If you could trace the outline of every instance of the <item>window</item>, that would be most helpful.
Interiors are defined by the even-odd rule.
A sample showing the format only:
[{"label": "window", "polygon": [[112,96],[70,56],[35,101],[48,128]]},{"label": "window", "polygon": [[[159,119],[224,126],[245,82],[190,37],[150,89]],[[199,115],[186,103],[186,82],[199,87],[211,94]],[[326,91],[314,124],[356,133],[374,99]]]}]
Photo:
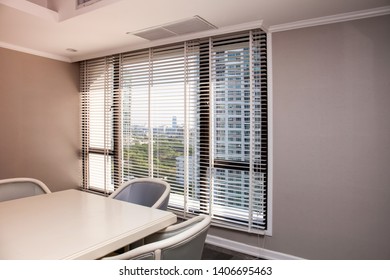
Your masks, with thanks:
[{"label": "window", "polygon": [[193,214],[206,213],[212,215],[214,224],[251,232],[256,232],[267,229],[268,137],[266,35],[261,29],[241,33],[202,39],[126,53],[81,62],[83,188],[110,193],[123,182],[134,178],[147,176],[162,178],[172,186],[169,209],[184,216]]}]

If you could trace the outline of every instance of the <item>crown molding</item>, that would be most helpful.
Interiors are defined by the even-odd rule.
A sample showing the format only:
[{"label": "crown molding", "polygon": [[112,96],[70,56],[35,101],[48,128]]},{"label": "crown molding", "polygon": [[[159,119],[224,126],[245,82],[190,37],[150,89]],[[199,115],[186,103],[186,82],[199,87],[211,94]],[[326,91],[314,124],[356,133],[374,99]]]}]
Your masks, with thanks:
[{"label": "crown molding", "polygon": [[334,15],[299,21],[289,23],[270,26],[267,30],[272,33],[302,28],[335,23],[354,20],[385,15],[390,14],[390,5],[382,7],[371,9]]},{"label": "crown molding", "polygon": [[16,51],[33,55],[42,57],[56,60],[70,63],[72,61],[67,57],[62,56],[51,54],[52,53],[43,52],[27,48],[26,48],[11,44],[0,41],[0,48],[3,48],[12,50]]}]

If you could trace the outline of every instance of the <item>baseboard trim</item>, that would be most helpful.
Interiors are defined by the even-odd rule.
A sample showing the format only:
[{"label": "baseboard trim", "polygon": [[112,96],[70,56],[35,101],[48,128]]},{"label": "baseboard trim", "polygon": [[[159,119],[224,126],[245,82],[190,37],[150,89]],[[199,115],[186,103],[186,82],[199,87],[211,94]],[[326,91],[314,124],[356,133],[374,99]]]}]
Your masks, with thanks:
[{"label": "baseboard trim", "polygon": [[270,260],[302,260],[303,258],[279,252],[253,246],[223,238],[217,236],[211,235],[207,235],[206,242],[208,244],[220,247],[226,249],[253,256],[259,258]]}]

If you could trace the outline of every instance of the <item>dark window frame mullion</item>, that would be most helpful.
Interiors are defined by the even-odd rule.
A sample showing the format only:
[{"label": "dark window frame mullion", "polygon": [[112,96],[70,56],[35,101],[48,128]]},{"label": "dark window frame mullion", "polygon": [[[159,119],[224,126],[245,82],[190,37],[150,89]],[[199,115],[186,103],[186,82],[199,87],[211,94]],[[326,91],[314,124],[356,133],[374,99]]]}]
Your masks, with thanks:
[{"label": "dark window frame mullion", "polygon": [[[86,116],[89,115],[89,91],[90,87],[88,81],[88,61],[83,61],[79,64],[81,65],[80,70],[82,77],[80,85],[80,89],[82,96],[81,100],[82,104],[81,109],[81,126],[82,130],[81,145],[82,169],[82,180],[81,187],[84,189],[88,189],[89,185],[88,162],[89,136],[90,129],[89,118]],[[88,97],[83,96],[87,95]]]},{"label": "dark window frame mullion", "polygon": [[121,82],[121,72],[120,68],[121,66],[120,55],[114,57],[113,62],[113,100],[112,104],[113,116],[113,125],[112,129],[113,133],[113,149],[111,152],[113,157],[114,171],[114,188],[117,188],[122,182],[122,171],[121,150],[122,152],[121,141],[122,125],[120,115],[121,117],[121,94],[120,90]]},{"label": "dark window frame mullion", "polygon": [[112,149],[93,148],[89,148],[88,153],[91,154],[105,155],[114,156],[114,150]]},{"label": "dark window frame mullion", "polygon": [[[210,153],[211,149],[210,136],[210,120],[211,116],[210,99],[210,54],[209,47],[210,49],[209,39],[204,41],[200,42],[199,61],[199,81],[200,85],[199,92],[199,131],[199,166],[200,164],[199,175],[200,192],[205,194],[209,192],[210,172]],[[200,213],[208,213],[209,198],[200,196],[200,204],[199,209]]]}]

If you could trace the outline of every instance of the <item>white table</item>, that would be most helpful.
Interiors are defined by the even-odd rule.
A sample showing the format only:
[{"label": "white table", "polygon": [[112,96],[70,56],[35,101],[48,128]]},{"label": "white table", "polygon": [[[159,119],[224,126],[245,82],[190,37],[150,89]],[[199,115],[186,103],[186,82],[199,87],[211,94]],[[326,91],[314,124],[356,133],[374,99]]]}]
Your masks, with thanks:
[{"label": "white table", "polygon": [[59,192],[2,202],[0,204],[0,259],[46,260],[51,259],[96,259],[166,227],[176,222],[176,216],[172,213],[133,204],[77,190],[68,190]]}]

